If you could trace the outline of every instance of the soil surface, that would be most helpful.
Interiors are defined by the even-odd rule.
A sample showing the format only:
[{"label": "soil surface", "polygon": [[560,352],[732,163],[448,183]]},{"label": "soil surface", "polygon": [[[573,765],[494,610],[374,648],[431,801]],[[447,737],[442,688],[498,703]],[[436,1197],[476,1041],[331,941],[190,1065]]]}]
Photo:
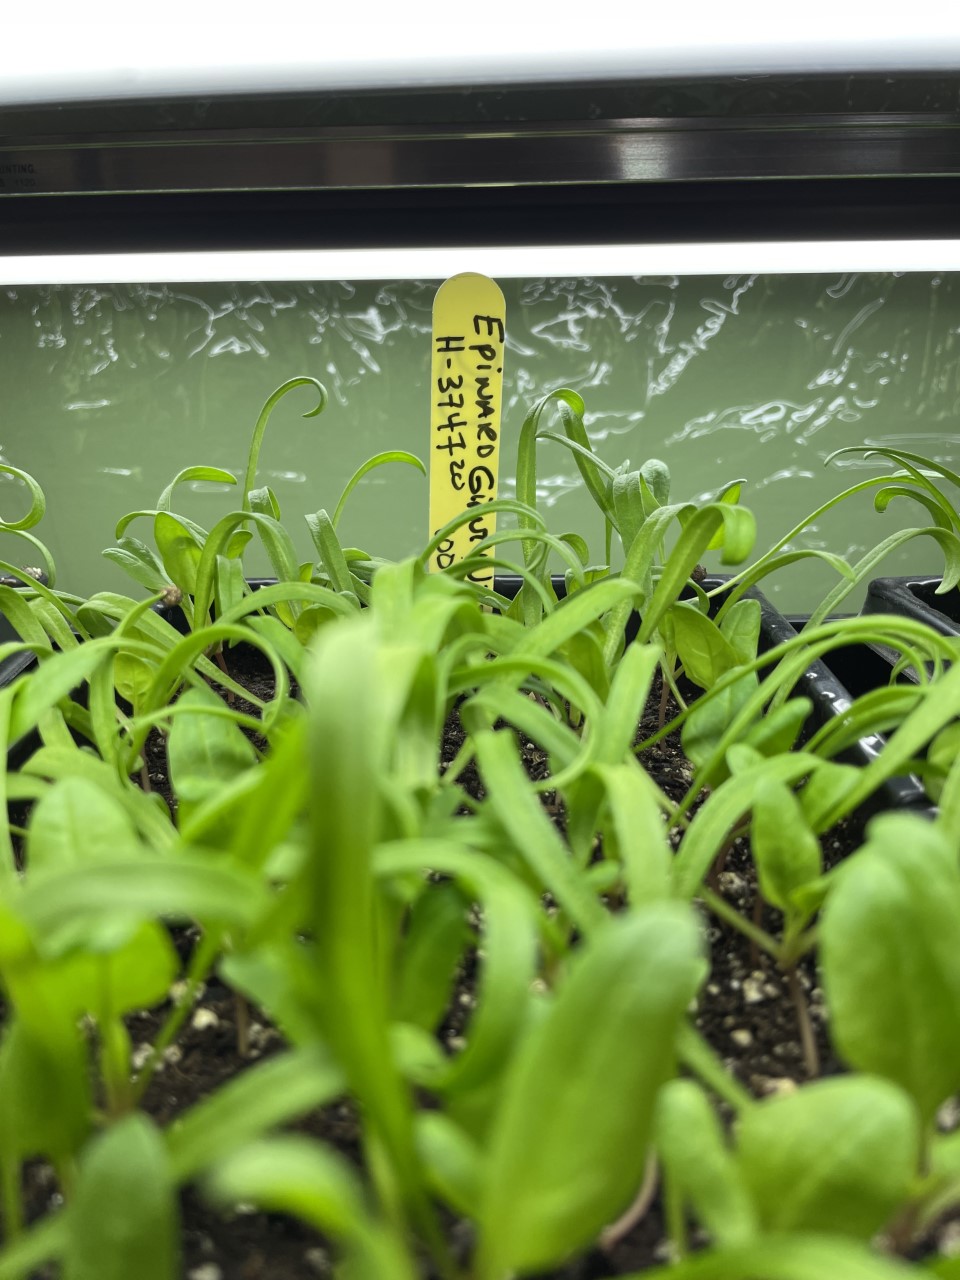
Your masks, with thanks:
[{"label": "soil surface", "polygon": [[[696,1006],[696,1024],[727,1067],[755,1097],[788,1092],[809,1077],[799,1028],[797,1000],[802,1002],[824,1074],[842,1070],[828,1042],[822,997],[812,959],[801,964],[794,988],[766,954],[759,953],[741,933],[704,911],[711,969]],[[188,1280],[315,1280],[333,1275],[331,1251],[315,1232],[288,1217],[253,1211],[224,1216],[211,1209],[192,1188],[182,1194],[183,1276]],[[284,1047],[280,1034],[255,1010],[251,1010],[217,979],[205,987],[145,1094],[144,1109],[164,1126],[227,1080]],[[616,1240],[537,1280],[595,1280],[644,1270],[671,1258],[656,1191],[640,1221]],[[715,880],[715,891],[748,919],[754,914],[757,890],[751,862],[742,842],[736,842]],[[338,1104],[311,1115],[296,1127],[336,1146],[354,1160],[359,1160],[360,1138],[356,1116],[348,1105]],[[669,738],[642,753],[642,762],[669,797],[679,799],[688,789],[692,771],[677,741]],[[34,1220],[60,1202],[52,1171],[38,1163],[27,1170],[28,1216]],[[272,696],[272,680],[255,653],[228,654],[231,673],[261,698]],[[170,1006],[166,1006],[129,1018],[135,1061],[143,1062]],[[464,1027],[471,998],[472,973],[469,961],[464,966],[441,1035],[455,1036]],[[166,779],[164,739],[156,733],[149,742],[146,766],[151,786],[172,801]],[[854,825],[825,837],[825,856],[831,864],[857,845],[860,837]],[[521,737],[521,749],[531,778],[547,776],[547,756],[534,744]],[[455,711],[446,728],[441,768],[453,761],[464,737]],[[661,690],[655,688],[637,734],[639,743],[656,729]],[[172,930],[184,962],[198,939],[196,930]],[[472,764],[460,778],[470,795],[482,796],[482,782]],[[544,804],[561,827],[565,818],[554,793],[545,793]],[[462,1247],[469,1242],[469,1224],[453,1223],[452,1239]],[[776,913],[765,909],[756,918],[772,931],[777,929]],[[35,1273],[35,1280],[54,1280],[59,1270],[51,1266]]]}]

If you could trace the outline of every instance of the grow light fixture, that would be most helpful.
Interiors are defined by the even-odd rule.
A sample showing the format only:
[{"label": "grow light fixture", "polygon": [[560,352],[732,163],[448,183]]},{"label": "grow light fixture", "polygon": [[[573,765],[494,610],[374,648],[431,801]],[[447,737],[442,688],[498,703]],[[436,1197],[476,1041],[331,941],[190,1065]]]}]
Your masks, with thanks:
[{"label": "grow light fixture", "polygon": [[51,285],[100,285],[130,283],[188,283],[260,281],[443,279],[467,269],[498,279],[541,277],[641,277],[868,272],[960,272],[960,239],[938,240],[903,240],[652,245],[648,244],[472,247],[334,250],[135,253],[0,257],[0,287]]}]

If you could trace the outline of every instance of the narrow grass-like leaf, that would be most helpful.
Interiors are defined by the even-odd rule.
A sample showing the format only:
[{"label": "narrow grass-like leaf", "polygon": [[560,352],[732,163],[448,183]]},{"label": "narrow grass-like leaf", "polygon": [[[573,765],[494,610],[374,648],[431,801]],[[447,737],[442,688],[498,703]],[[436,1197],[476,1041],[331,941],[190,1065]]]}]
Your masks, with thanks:
[{"label": "narrow grass-like leaf", "polygon": [[214,1164],[270,1130],[334,1100],[344,1092],[345,1084],[342,1074],[325,1050],[317,1045],[284,1054],[250,1068],[195,1105],[175,1122],[168,1132],[167,1141],[172,1174],[178,1182],[188,1182]]},{"label": "narrow grass-like leaf", "polygon": [[261,882],[219,861],[215,863],[200,858],[180,856],[173,860],[151,861],[138,857],[62,872],[24,890],[17,908],[22,916],[40,935],[54,936],[55,931],[65,931],[72,937],[89,921],[112,911],[146,919],[167,917],[246,926],[254,922],[268,903]]},{"label": "narrow grass-like leaf", "polygon": [[237,481],[233,473],[220,468],[204,466],[192,466],[180,471],[158,497],[156,506],[159,511],[170,511],[173,492],[178,485],[197,481],[219,483],[231,486],[236,485]]},{"label": "narrow grass-like leaf", "polygon": [[667,898],[670,894],[673,853],[667,838],[659,790],[654,782],[634,760],[613,765],[595,765],[593,771],[603,784],[609,813],[610,828],[616,837],[616,848],[623,865],[624,879],[631,904],[637,906]]},{"label": "narrow grass-like leaf", "polygon": [[254,1204],[263,1210],[292,1214],[347,1247],[353,1265],[349,1274],[359,1280],[415,1280],[412,1263],[401,1243],[369,1214],[355,1171],[346,1159],[318,1142],[298,1135],[285,1135],[255,1142],[223,1160],[207,1179],[207,1195],[226,1208],[241,1202]]},{"label": "narrow grass-like leaf", "polygon": [[607,913],[589,888],[558,833],[530,788],[517,755],[515,738],[510,733],[483,731],[474,737],[479,767],[487,787],[487,801],[512,843],[544,888],[552,894],[573,923],[587,936],[606,921]]},{"label": "narrow grass-like leaf", "polygon": [[7,464],[0,464],[0,474],[11,476],[23,483],[30,497],[31,504],[26,515],[15,521],[0,519],[0,529],[6,532],[28,530],[40,522],[46,510],[46,501],[41,487],[29,473]]},{"label": "narrow grass-like leaf", "polygon": [[336,505],[332,519],[332,528],[336,530],[347,500],[355,487],[365,475],[377,467],[391,463],[403,463],[414,467],[420,471],[423,475],[427,474],[425,465],[419,457],[405,450],[390,450],[378,453],[365,461],[354,473],[346,484]]},{"label": "narrow grass-like leaf", "polygon": [[243,504],[245,509],[249,509],[247,494],[254,488],[259,457],[266,428],[275,406],[291,391],[300,386],[309,386],[317,392],[318,402],[315,407],[303,413],[303,418],[317,416],[325,408],[327,401],[327,391],[320,382],[310,376],[299,376],[288,380],[273,392],[264,404],[255,426],[251,441],[243,484]]}]

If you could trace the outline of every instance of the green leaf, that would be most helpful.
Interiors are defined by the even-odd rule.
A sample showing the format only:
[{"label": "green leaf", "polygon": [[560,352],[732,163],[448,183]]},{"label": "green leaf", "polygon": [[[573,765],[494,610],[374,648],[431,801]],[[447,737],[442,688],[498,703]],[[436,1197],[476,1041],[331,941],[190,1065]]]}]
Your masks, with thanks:
[{"label": "green leaf", "polygon": [[193,595],[196,589],[197,571],[202,553],[200,544],[191,531],[175,516],[161,511],[154,517],[154,537],[166,572],[170,581],[180,587],[185,595]]},{"label": "green leaf", "polygon": [[690,1080],[675,1080],[667,1084],[661,1092],[656,1115],[657,1148],[666,1174],[681,1197],[690,1204],[696,1216],[717,1244],[731,1246],[745,1243],[757,1234],[758,1218],[740,1168],[727,1146],[719,1121],[703,1090]]},{"label": "green leaf", "polygon": [[709,689],[727,672],[738,666],[741,660],[740,656],[716,625],[693,605],[680,603],[670,610],[676,652],[689,678],[703,689]]},{"label": "green leaf", "polygon": [[448,1005],[459,962],[471,934],[467,920],[467,904],[459,891],[451,884],[427,885],[413,905],[398,955],[393,1017],[398,1021],[409,1022],[432,1030],[441,1019]]},{"label": "green leaf", "polygon": [[75,777],[84,779],[94,785],[98,791],[113,795],[152,849],[159,851],[169,848],[177,838],[165,804],[159,804],[156,797],[143,792],[139,787],[122,783],[112,768],[89,751],[79,751],[72,745],[68,748],[40,748],[22,767],[20,777],[33,776],[55,780]]},{"label": "green leaf", "polygon": [[270,1130],[334,1100],[344,1092],[345,1084],[342,1073],[325,1049],[317,1045],[287,1053],[251,1067],[198,1103],[172,1124],[167,1136],[171,1169],[178,1182],[190,1181],[219,1161]]},{"label": "green leaf", "polygon": [[[73,1155],[89,1131],[91,1104],[88,1053],[66,1001],[58,1001],[53,983],[40,981],[21,989],[24,1003],[33,1002],[31,1026],[18,1013],[7,1026],[0,1048],[0,1152],[22,1159],[38,1156],[58,1160]],[[44,1021],[36,1026],[38,1016]]]},{"label": "green leaf", "polygon": [[633,760],[614,765],[596,765],[593,770],[604,786],[609,812],[608,836],[613,835],[616,851],[623,866],[623,876],[631,905],[638,906],[669,897],[672,852],[667,836],[661,807],[662,795],[650,776]]},{"label": "green leaf", "polygon": [[719,625],[722,634],[736,654],[740,662],[751,663],[757,656],[761,625],[761,607],[759,601],[751,599],[742,599],[735,602],[726,613]]},{"label": "green leaf", "polygon": [[48,657],[42,662],[42,679],[38,668],[15,686],[13,707],[10,720],[9,741],[12,746],[27,733],[36,727],[43,713],[60,701],[92,674],[99,664],[109,660],[110,652],[109,642],[93,640],[68,651]]},{"label": "green leaf", "polygon": [[418,1151],[428,1171],[428,1181],[431,1187],[449,1206],[467,1218],[474,1218],[481,1199],[484,1173],[484,1162],[482,1152],[468,1134],[440,1111],[425,1111],[418,1114],[416,1134]]},{"label": "green leaf", "polygon": [[499,1087],[501,1072],[530,1013],[530,985],[535,975],[537,936],[537,899],[516,876],[492,858],[446,839],[392,841],[377,847],[375,866],[379,877],[421,873],[425,867],[454,878],[465,894],[481,904],[483,919],[482,945],[484,954],[479,976],[477,1003],[471,1016],[467,1046],[449,1062],[446,1076],[434,1086],[447,1097],[452,1094],[460,1112],[464,1095]]},{"label": "green leaf", "polygon": [[586,629],[567,639],[560,652],[560,657],[583,677],[601,700],[607,701],[609,693],[609,673],[605,659],[602,642],[596,633],[596,629]]},{"label": "green leaf", "polygon": [[153,921],[146,921],[128,938],[119,945],[99,954],[82,952],[69,956],[57,970],[60,998],[71,1003],[77,1016],[92,1013],[102,1021],[149,1007],[166,998],[179,970],[179,958],[168,933],[163,926]]},{"label": "green leaf", "polygon": [[300,386],[310,386],[317,394],[317,403],[315,407],[304,412],[303,417],[313,417],[322,412],[327,402],[327,392],[323,385],[314,378],[307,376],[298,376],[286,381],[272,393],[263,406],[252,434],[243,484],[243,505],[245,510],[249,510],[248,495],[254,487],[260,452],[266,428],[275,406],[291,391]]},{"label": "green leaf", "polygon": [[524,656],[548,656],[557,650],[567,641],[617,605],[625,603],[628,610],[630,603],[639,599],[640,591],[634,583],[621,579],[606,579],[576,593],[564,601],[536,627],[520,633],[515,652]]},{"label": "green leaf", "polygon": [[129,653],[121,652],[116,655],[114,664],[113,679],[117,694],[131,704],[135,714],[145,698],[152,684],[156,669],[143,659]]},{"label": "green leaf", "polygon": [[925,784],[928,792],[934,803],[939,803],[943,792],[945,779],[960,755],[960,722],[955,722],[941,730],[932,741],[926,755],[926,760],[931,772],[925,775]]},{"label": "green leaf", "polygon": [[311,787],[308,844],[310,853],[301,890],[307,893],[312,927],[315,931],[319,982],[323,990],[325,1033],[388,1154],[413,1217],[429,1235],[432,1222],[415,1153],[411,1110],[406,1088],[391,1060],[385,985],[379,959],[377,887],[372,872],[373,851],[383,822],[380,784],[387,755],[390,727],[383,714],[390,676],[370,613],[322,632],[313,651],[305,685],[310,708],[307,769]]},{"label": "green leaf", "polygon": [[315,991],[317,975],[306,946],[293,938],[286,937],[274,943],[224,957],[219,970],[231,986],[255,1002],[280,1029],[287,1040],[293,1045],[306,1046],[316,1043],[320,1034],[320,1024]]},{"label": "green leaf", "polygon": [[763,756],[771,758],[790,751],[794,746],[798,737],[812,710],[812,701],[804,696],[791,699],[782,705],[768,711],[758,723],[751,727],[742,740]]},{"label": "green leaf", "polygon": [[482,731],[474,734],[477,759],[488,793],[487,801],[515,848],[539,880],[542,887],[552,893],[561,907],[585,935],[603,927],[608,913],[597,900],[571,859],[563,840],[530,787],[517,753],[515,738],[507,732]]},{"label": "green leaf", "polygon": [[756,532],[755,518],[746,509],[713,502],[697,511],[689,505],[672,509],[683,525],[683,529],[664,566],[659,581],[651,599],[645,604],[639,637],[641,641],[649,640],[666,612],[676,601],[707,546],[716,533],[722,530],[724,539],[722,561],[728,565],[746,558],[752,548]]},{"label": "green leaf", "polygon": [[748,673],[715,691],[710,691],[693,704],[681,729],[681,742],[685,753],[691,762],[701,768],[701,785],[717,785],[724,777],[722,767],[705,768],[734,718],[758,687],[756,673]]},{"label": "green leaf", "polygon": [[228,865],[195,855],[154,861],[138,857],[67,870],[43,878],[40,884],[27,886],[20,899],[19,910],[23,918],[52,951],[72,944],[105,915],[120,913],[143,919],[165,917],[248,926],[255,922],[270,901],[260,880]]},{"label": "green leaf", "polygon": [[30,602],[30,608],[40,622],[52,643],[59,649],[64,650],[76,647],[79,642],[77,634],[71,629],[71,625],[64,616],[63,612],[50,603],[46,598],[39,597]]},{"label": "green leaf", "polygon": [[657,1092],[673,1071],[676,1036],[684,1013],[704,973],[698,929],[691,912],[677,904],[662,904],[641,909],[628,918],[609,922],[576,956],[567,979],[551,1007],[533,1027],[507,1079],[489,1145],[486,1184],[480,1211],[482,1233],[477,1268],[478,1280],[497,1280],[513,1271],[551,1267],[590,1242],[602,1227],[622,1212],[638,1188],[646,1161]]},{"label": "green leaf", "polygon": [[44,1263],[59,1258],[67,1248],[69,1211],[63,1211],[43,1217],[0,1249],[0,1280],[29,1280]]},{"label": "green leaf", "polygon": [[795,1234],[791,1235],[773,1235],[735,1248],[711,1250],[680,1262],[625,1276],[621,1280],[828,1280],[903,1280],[917,1280],[917,1270],[913,1266],[872,1252],[862,1245],[840,1237]]},{"label": "green leaf", "polygon": [[40,522],[45,512],[46,502],[42,489],[30,474],[18,468],[5,464],[0,464],[0,474],[11,476],[21,481],[27,489],[31,499],[31,506],[26,515],[17,521],[0,520],[0,529],[11,532],[30,529]]},{"label": "green leaf", "polygon": [[252,744],[237,725],[221,715],[224,705],[222,699],[209,688],[198,686],[183,693],[177,703],[178,714],[173,719],[167,742],[170,779],[180,802],[189,808],[198,806],[257,762],[257,754]]},{"label": "green leaf", "polygon": [[645,461],[640,468],[640,474],[653,495],[658,505],[663,506],[669,503],[671,483],[670,471],[666,463],[656,458]]},{"label": "green leaf", "polygon": [[892,813],[872,821],[865,846],[838,871],[821,920],[821,962],[833,1037],[840,1054],[856,1069],[885,1076],[912,1096],[926,1124],[942,1101],[960,1088],[960,949],[960,876],[955,849],[938,829],[920,817]]},{"label": "green leaf", "polygon": [[152,593],[162,591],[170,581],[162,563],[151,549],[141,541],[130,536],[119,537],[117,546],[104,549],[102,553],[103,557],[120,566],[135,581]]},{"label": "green leaf", "polygon": [[246,495],[246,501],[250,508],[251,513],[255,513],[267,517],[275,522],[279,522],[281,518],[281,512],[278,500],[273,490],[268,486],[251,488]]},{"label": "green leaf", "polygon": [[751,831],[753,855],[758,874],[760,890],[765,900],[789,916],[796,915],[795,892],[820,877],[822,866],[820,842],[807,823],[800,803],[791,789],[777,779],[766,779],[758,785],[753,807],[753,819]]},{"label": "green leaf", "polygon": [[844,808],[846,799],[858,782],[861,770],[856,766],[831,761],[825,761],[805,783],[799,793],[799,799],[806,823],[817,830],[824,830],[821,818],[823,813]]},{"label": "green leaf", "polygon": [[160,1133],[144,1115],[130,1115],[96,1139],[82,1162],[70,1224],[70,1239],[65,1259],[64,1280],[165,1280],[175,1280],[179,1273],[178,1207],[166,1149]]},{"label": "green leaf", "polygon": [[226,1208],[241,1202],[252,1203],[265,1210],[291,1214],[338,1241],[344,1243],[358,1265],[351,1275],[371,1280],[415,1280],[412,1265],[402,1245],[369,1215],[357,1178],[348,1160],[310,1139],[291,1135],[257,1141],[223,1161],[207,1180],[207,1195]]},{"label": "green leaf", "polygon": [[343,512],[347,499],[360,480],[372,470],[380,466],[391,463],[400,463],[412,466],[420,471],[423,475],[427,474],[425,464],[415,455],[405,450],[389,450],[375,455],[365,461],[353,474],[344,488],[336,506],[332,520],[333,529],[336,530]]},{"label": "green leaf", "polygon": [[204,466],[191,466],[179,472],[159,496],[156,506],[158,511],[170,511],[173,492],[178,485],[197,481],[219,483],[232,486],[236,485],[237,481],[233,473],[220,468]]},{"label": "green leaf", "polygon": [[693,898],[733,826],[751,806],[757,787],[764,778],[773,778],[789,784],[798,781],[819,766],[819,760],[802,752],[795,753],[763,761],[753,772],[732,777],[715,790],[697,812],[684,837],[673,864],[674,895],[683,898]]},{"label": "green leaf", "polygon": [[118,800],[103,787],[83,777],[65,777],[50,788],[35,807],[30,820],[27,851],[28,879],[31,884],[37,876],[73,868],[79,869],[115,859],[118,850],[135,849],[139,841],[132,821]]},{"label": "green leaf", "polygon": [[[617,528],[625,550],[629,550],[647,517],[641,492],[641,477],[639,472],[622,472],[618,471],[610,485],[610,499]],[[653,506],[658,505],[654,499]]]},{"label": "green leaf", "polygon": [[[736,505],[739,501],[741,495],[743,480],[738,480],[726,483],[712,500],[731,505]],[[720,549],[723,544],[724,532],[721,528],[708,545],[707,550],[713,550]]]},{"label": "green leaf", "polygon": [[869,1241],[903,1203],[918,1172],[920,1143],[917,1114],[908,1096],[885,1080],[852,1076],[820,1081],[805,1086],[793,1094],[765,1101],[741,1115],[737,1130],[737,1149],[740,1166],[765,1228],[770,1231],[806,1231],[843,1234]]}]

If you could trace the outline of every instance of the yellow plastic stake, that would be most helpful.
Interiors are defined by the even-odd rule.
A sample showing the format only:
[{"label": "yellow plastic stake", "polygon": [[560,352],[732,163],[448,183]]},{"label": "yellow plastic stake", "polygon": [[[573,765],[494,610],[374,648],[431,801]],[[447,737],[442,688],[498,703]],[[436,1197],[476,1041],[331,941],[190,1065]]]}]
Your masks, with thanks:
[{"label": "yellow plastic stake", "polygon": [[[480,274],[464,273],[447,280],[437,292],[433,309],[430,452],[430,536],[462,512],[476,508],[478,513],[439,545],[429,564],[434,572],[450,567],[475,549],[477,543],[495,531],[497,514],[484,514],[483,507],[497,497],[505,328],[505,302],[497,283]],[[493,568],[474,570],[468,580],[484,585],[493,586]]]}]

